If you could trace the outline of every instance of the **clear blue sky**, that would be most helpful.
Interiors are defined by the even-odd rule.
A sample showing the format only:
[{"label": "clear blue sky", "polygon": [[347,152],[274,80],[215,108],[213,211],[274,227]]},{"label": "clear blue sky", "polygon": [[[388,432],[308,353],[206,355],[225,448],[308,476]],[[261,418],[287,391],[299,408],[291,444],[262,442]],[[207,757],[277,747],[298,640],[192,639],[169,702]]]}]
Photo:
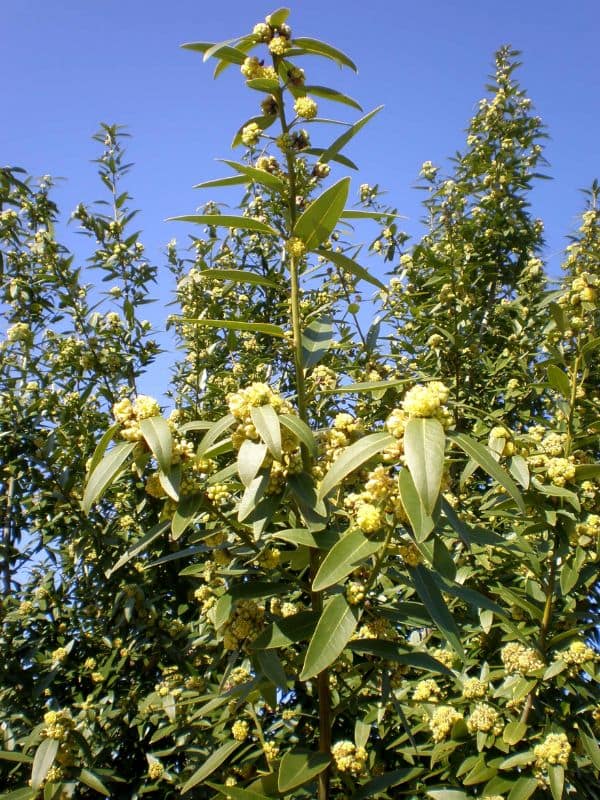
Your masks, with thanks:
[{"label": "clear blue sky", "polygon": [[[192,212],[207,196],[191,189],[193,184],[226,173],[214,159],[230,156],[229,142],[240,123],[255,113],[257,94],[245,89],[239,72],[233,68],[216,81],[200,55],[178,49],[181,42],[202,40],[217,41],[244,33],[276,7],[255,2],[187,0],[102,0],[0,0],[0,50],[3,64],[0,162],[66,178],[56,196],[66,216],[79,201],[89,202],[103,194],[90,161],[99,153],[90,138],[100,121],[125,123],[133,136],[128,155],[137,164],[127,185],[142,213],[139,219],[148,255],[162,264],[161,247],[174,236],[185,242],[184,228],[165,221],[165,217]],[[423,0],[411,3],[388,0],[292,0],[290,22],[296,34],[323,39],[346,51],[359,66],[359,74],[321,67],[321,60],[310,59],[311,81],[334,86],[352,95],[368,109],[384,102],[385,109],[353,144],[352,155],[362,169],[357,181],[377,182],[388,190],[390,201],[409,218],[404,228],[418,233],[421,193],[411,189],[423,160],[441,163],[465,142],[463,133],[480,97],[497,48],[506,42],[523,51],[524,66],[518,75],[551,134],[546,151],[553,182],[543,182],[534,195],[534,213],[545,220],[549,262],[556,275],[566,234],[572,231],[583,200],[578,191],[600,175],[600,68],[597,56],[600,4],[595,0],[503,0]],[[170,286],[166,272],[159,291],[166,303]],[[152,314],[157,321],[164,316],[157,303]],[[82,240],[69,234],[69,243],[80,245]]]}]

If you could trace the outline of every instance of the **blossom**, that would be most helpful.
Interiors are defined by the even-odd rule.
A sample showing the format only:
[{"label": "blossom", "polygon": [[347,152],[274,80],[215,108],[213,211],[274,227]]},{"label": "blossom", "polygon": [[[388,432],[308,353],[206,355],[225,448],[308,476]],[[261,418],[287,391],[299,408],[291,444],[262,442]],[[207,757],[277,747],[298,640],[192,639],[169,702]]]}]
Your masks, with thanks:
[{"label": "blossom", "polygon": [[294,258],[301,258],[306,252],[306,245],[303,240],[298,237],[292,237],[288,239],[285,245],[286,251]]},{"label": "blossom", "polygon": [[382,513],[380,509],[370,503],[364,503],[359,506],[356,515],[356,521],[359,528],[366,533],[373,533],[381,529],[384,521]]},{"label": "blossom", "polygon": [[311,98],[306,96],[302,96],[297,98],[294,104],[294,109],[297,115],[305,119],[312,119],[316,117],[318,110],[317,103]]},{"label": "blossom", "polygon": [[261,128],[255,121],[243,127],[241,137],[242,143],[248,147],[252,147],[257,144],[261,133]]},{"label": "blossom", "polygon": [[470,732],[474,732],[478,731],[487,732],[491,731],[497,723],[499,719],[499,714],[491,705],[484,703],[478,703],[473,711],[467,721],[467,726]]},{"label": "blossom", "polygon": [[515,672],[523,674],[528,674],[536,671],[544,667],[544,663],[535,649],[524,646],[517,642],[510,642],[503,647],[501,651],[501,658],[505,667],[508,672]]},{"label": "blossom", "polygon": [[235,740],[241,742],[245,741],[248,736],[249,732],[249,725],[247,721],[243,720],[237,720],[232,727],[232,735]]},{"label": "blossom", "polygon": [[441,706],[434,711],[431,717],[428,721],[432,736],[435,742],[442,742],[450,733],[454,724],[463,718],[462,714],[450,706]]},{"label": "blossom", "polygon": [[336,767],[341,772],[347,772],[353,775],[357,776],[364,772],[368,756],[364,747],[357,747],[353,742],[346,740],[336,742],[332,747],[331,751]]},{"label": "blossom", "polygon": [[539,744],[534,747],[534,753],[537,767],[542,769],[550,765],[557,765],[566,766],[572,749],[565,733],[551,733]]}]

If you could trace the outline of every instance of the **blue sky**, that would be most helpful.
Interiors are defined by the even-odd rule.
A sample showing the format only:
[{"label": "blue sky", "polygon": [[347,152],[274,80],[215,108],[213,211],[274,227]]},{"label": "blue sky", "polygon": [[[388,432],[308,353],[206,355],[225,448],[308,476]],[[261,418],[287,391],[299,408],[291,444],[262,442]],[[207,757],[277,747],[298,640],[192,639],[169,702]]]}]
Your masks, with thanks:
[{"label": "blue sky", "polygon": [[[226,173],[214,159],[231,157],[230,141],[239,124],[256,112],[257,94],[245,89],[239,72],[230,69],[216,82],[201,56],[178,48],[183,41],[217,41],[244,33],[277,6],[235,0],[209,3],[202,0],[105,0],[101,3],[77,0],[2,0],[0,7],[0,47],[3,57],[2,104],[4,121],[0,127],[0,162],[24,167],[34,174],[64,176],[56,196],[66,217],[77,204],[103,196],[91,160],[99,154],[91,138],[100,121],[124,123],[132,135],[128,154],[136,166],[126,184],[142,212],[139,218],[148,255],[162,264],[161,248],[172,237],[185,242],[185,229],[163,220],[169,216],[193,212],[208,196],[192,189],[193,184]],[[546,154],[554,180],[541,183],[534,195],[533,211],[545,220],[549,262],[556,275],[566,234],[572,231],[583,200],[578,191],[600,175],[600,69],[596,55],[600,20],[600,5],[594,0],[503,0],[422,0],[416,3],[381,0],[292,0],[290,22],[296,34],[327,40],[348,53],[360,67],[358,76],[310,59],[311,81],[336,87],[356,98],[366,110],[382,103],[386,107],[353,144],[351,154],[362,169],[354,182],[378,183],[389,191],[388,198],[408,219],[404,226],[410,232],[419,232],[421,194],[412,188],[423,160],[441,163],[464,143],[463,133],[492,70],[493,52],[505,42],[524,52],[519,77],[550,133]],[[161,301],[169,301],[170,285],[165,271],[159,290]],[[67,241],[77,248],[83,243],[71,230]],[[157,303],[153,316],[159,321],[165,316]]]}]

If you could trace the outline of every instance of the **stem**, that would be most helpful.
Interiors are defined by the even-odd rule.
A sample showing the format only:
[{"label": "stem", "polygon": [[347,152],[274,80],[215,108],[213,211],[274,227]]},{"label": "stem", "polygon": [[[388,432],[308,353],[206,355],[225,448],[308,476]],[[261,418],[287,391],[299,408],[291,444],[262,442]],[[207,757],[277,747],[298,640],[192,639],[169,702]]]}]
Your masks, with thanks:
[{"label": "stem", "polygon": [[[309,425],[308,407],[302,349],[302,329],[300,309],[301,292],[300,279],[300,259],[291,255],[289,259],[291,299],[291,316],[293,339],[294,365],[298,412],[301,420]],[[317,677],[319,720],[319,751],[329,756],[331,751],[331,701],[328,670],[323,670]],[[292,236],[297,217],[296,200],[297,189],[296,184],[295,155],[287,148],[285,153],[288,173],[288,187],[289,231]],[[318,800],[328,800],[329,794],[330,769],[328,768],[318,775]],[[277,94],[278,114],[283,135],[289,134],[289,126],[285,114],[283,91],[280,87]],[[311,585],[320,563],[320,555],[318,550],[313,548],[310,553],[310,579]],[[314,612],[321,614],[323,606],[323,592],[311,592],[311,604]],[[312,471],[312,459],[306,447],[303,443],[301,448],[304,471],[310,475]],[[273,56],[274,69],[278,72],[279,56]]]},{"label": "stem", "polygon": [[12,578],[11,574],[10,551],[12,543],[12,515],[15,484],[14,476],[11,475],[7,482],[6,501],[2,535],[2,542],[4,553],[4,560],[2,566],[3,594],[7,598],[11,591]]}]

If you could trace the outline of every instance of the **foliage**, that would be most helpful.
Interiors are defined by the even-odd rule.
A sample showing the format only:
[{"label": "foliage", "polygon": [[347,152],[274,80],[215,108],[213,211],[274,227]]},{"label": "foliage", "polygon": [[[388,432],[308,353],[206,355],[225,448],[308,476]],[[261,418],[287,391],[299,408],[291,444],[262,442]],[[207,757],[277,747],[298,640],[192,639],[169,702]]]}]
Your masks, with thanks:
[{"label": "foliage", "polygon": [[[244,187],[238,214],[223,213],[215,201],[178,220],[195,225],[189,252],[167,245],[180,312],[169,318],[183,353],[169,391],[175,409],[165,417],[157,400],[138,393],[136,382],[158,349],[138,315],[156,271],[144,259],[120,183],[126,172],[119,128],[103,126],[99,175],[111,194],[112,215],[79,207],[74,215],[98,243],[91,263],[113,287],[99,299],[54,236],[55,211],[46,178],[36,187],[9,168],[2,172],[3,308],[9,325],[2,348],[3,648],[8,655],[0,673],[3,797],[173,796],[252,798],[505,798],[598,796],[600,706],[592,620],[598,553],[598,378],[599,186],[593,183],[579,231],[567,249],[564,279],[552,289],[542,261],[542,225],[529,214],[528,196],[542,159],[543,128],[514,76],[517,53],[503,47],[497,54],[494,81],[468,129],[467,146],[445,180],[431,163],[423,164],[428,232],[410,249],[394,209],[381,205],[377,187],[360,184],[358,209],[351,202],[346,147],[378,109],[343,127],[318,116],[322,101],[359,109],[355,100],[312,82],[314,55],[354,70],[352,59],[326,43],[293,36],[282,8],[245,36],[223,43],[192,43],[184,47],[216,60],[215,75],[237,65],[261,107],[233,137],[242,160],[224,162],[233,173],[198,188]],[[365,264],[369,249],[392,269],[387,283]],[[355,243],[365,225],[376,228],[368,248]],[[362,294],[377,289],[375,315]],[[311,144],[329,130],[329,144]],[[107,300],[120,310],[102,312]]]}]

